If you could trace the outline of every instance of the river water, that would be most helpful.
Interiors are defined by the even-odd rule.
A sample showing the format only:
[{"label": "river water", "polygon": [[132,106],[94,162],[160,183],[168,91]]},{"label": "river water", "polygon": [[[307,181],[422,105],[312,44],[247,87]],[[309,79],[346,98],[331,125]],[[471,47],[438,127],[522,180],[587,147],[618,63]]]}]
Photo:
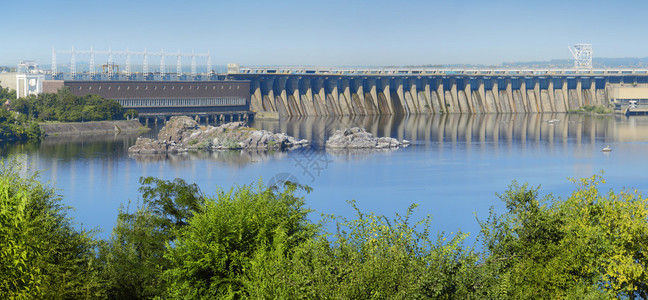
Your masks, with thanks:
[{"label": "river water", "polygon": [[[412,202],[420,205],[415,214],[415,220],[427,214],[433,215],[433,228],[452,233],[460,229],[475,238],[479,229],[475,216],[486,220],[490,206],[501,212],[504,208],[495,194],[504,192],[512,180],[541,186],[541,192],[566,197],[575,187],[567,178],[584,177],[602,173],[607,182],[603,189],[635,188],[648,192],[648,182],[644,174],[648,167],[648,160],[642,156],[648,152],[648,117],[590,116],[567,114],[512,114],[508,115],[435,115],[400,117],[365,117],[307,118],[254,121],[251,126],[312,140],[310,148],[285,152],[216,151],[169,155],[132,156],[127,153],[128,147],[134,143],[138,135],[50,137],[38,144],[0,144],[0,156],[22,154],[26,166],[40,172],[40,178],[58,188],[64,202],[76,209],[69,214],[84,228],[100,228],[102,238],[109,237],[120,206],[139,201],[138,179],[145,175],[169,180],[179,177],[191,183],[197,183],[206,194],[213,195],[219,188],[228,189],[232,186],[287,178],[313,187],[313,192],[306,196],[308,206],[317,211],[310,216],[317,221],[321,212],[351,217],[354,213],[347,200],[355,199],[362,210],[393,216],[395,212],[403,213]],[[327,151],[323,146],[326,140],[337,128],[362,126],[375,135],[411,140],[411,146],[395,150],[369,151]],[[152,131],[142,134],[152,138],[159,129],[153,125]],[[600,150],[609,144],[613,151],[606,153]]]}]

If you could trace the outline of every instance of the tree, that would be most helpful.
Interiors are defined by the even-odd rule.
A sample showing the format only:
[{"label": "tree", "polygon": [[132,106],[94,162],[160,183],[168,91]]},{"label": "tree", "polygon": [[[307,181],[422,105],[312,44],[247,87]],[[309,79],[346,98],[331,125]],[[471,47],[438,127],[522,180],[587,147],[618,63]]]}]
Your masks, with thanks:
[{"label": "tree", "polygon": [[332,234],[322,234],[296,247],[286,255],[280,251],[256,254],[246,281],[246,287],[252,298],[299,299],[433,299],[470,298],[473,292],[473,281],[477,256],[470,248],[465,248],[461,245],[468,234],[443,234],[433,235],[430,216],[412,224],[409,219],[417,205],[411,205],[404,216],[398,215],[393,219],[371,213],[363,213],[351,202],[358,215],[354,219],[336,218],[337,230]]},{"label": "tree", "polygon": [[0,123],[4,123],[8,121],[13,120],[13,116],[12,116],[11,112],[7,111],[6,109],[0,108]]},{"label": "tree", "polygon": [[117,222],[110,240],[101,245],[100,258],[104,265],[102,275],[104,279],[108,297],[115,299],[148,299],[163,295],[166,284],[161,276],[162,272],[169,268],[170,262],[163,256],[166,249],[166,245],[174,239],[176,232],[186,225],[188,221],[195,213],[199,212],[204,202],[204,196],[196,184],[188,184],[183,180],[178,178],[172,181],[167,181],[151,177],[145,177],[139,179],[141,186],[139,190],[142,194],[142,204],[132,213],[122,208],[119,213]]},{"label": "tree", "polygon": [[21,176],[19,171],[21,167],[20,163],[16,158],[0,161],[0,298],[5,299],[64,298],[85,299],[97,297],[102,292],[97,281],[97,270],[94,266],[94,245],[93,232],[74,229],[70,220],[66,215],[67,208],[60,205],[60,198],[54,193],[54,189],[40,183],[37,179],[37,174]]},{"label": "tree", "polygon": [[[232,189],[227,192],[220,191],[215,199],[208,198],[199,212],[189,219],[188,225],[179,231],[173,246],[168,244],[165,256],[171,261],[172,267],[164,273],[169,282],[168,297],[175,298],[245,298],[249,294],[245,286],[246,272],[252,267],[251,263],[254,257],[262,253],[276,251],[288,251],[311,238],[316,233],[316,226],[307,220],[308,210],[304,208],[304,198],[296,196],[295,192],[302,189],[310,192],[310,188],[288,183],[285,189],[280,192],[274,187],[266,187],[260,183],[255,187],[247,185]],[[282,245],[277,249],[277,243]]]},{"label": "tree", "polygon": [[601,287],[607,294],[617,298],[648,298],[648,253],[644,250],[648,242],[648,200],[637,191],[623,190],[617,193],[611,190],[605,194],[598,192],[598,185],[606,182],[599,175],[572,181],[577,184],[577,189],[566,201],[558,203],[557,208],[565,220],[563,229],[566,237],[560,242],[570,264],[569,270],[574,274],[581,274],[581,276],[592,280],[597,287]]},{"label": "tree", "polygon": [[132,119],[137,118],[139,114],[136,110],[132,109],[128,109],[124,114],[124,118],[128,119]]},{"label": "tree", "polygon": [[15,98],[16,100],[16,92],[15,90],[11,90],[8,88],[2,88],[0,85],[0,105],[1,105],[7,100],[11,100],[12,102]]},{"label": "tree", "polygon": [[88,95],[81,97],[75,96],[68,87],[63,87],[54,94],[48,93],[44,93],[37,96],[30,96],[12,101],[11,109],[22,114],[44,121],[52,121],[75,122],[89,120],[95,121],[108,120],[119,120],[124,118],[124,113],[123,108],[117,101],[113,100],[105,99],[97,95]]},{"label": "tree", "polygon": [[492,212],[487,222],[482,224],[482,236],[486,252],[482,267],[485,274],[481,283],[484,292],[491,298],[503,295],[514,298],[646,298],[648,294],[648,276],[647,272],[648,260],[644,248],[648,241],[648,201],[637,192],[624,191],[617,193],[611,191],[606,195],[600,195],[597,186],[605,182],[599,175],[575,181],[578,187],[567,200],[562,200],[549,197],[538,199],[538,189],[529,189],[527,185],[519,186],[515,182],[502,197],[508,211],[501,216]]}]

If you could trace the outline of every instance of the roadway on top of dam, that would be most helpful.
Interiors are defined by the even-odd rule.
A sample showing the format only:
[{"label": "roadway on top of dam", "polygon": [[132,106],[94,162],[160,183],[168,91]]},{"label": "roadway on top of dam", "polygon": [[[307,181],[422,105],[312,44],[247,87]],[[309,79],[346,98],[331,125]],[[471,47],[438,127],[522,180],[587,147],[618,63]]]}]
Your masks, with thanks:
[{"label": "roadway on top of dam", "polygon": [[648,69],[565,69],[532,68],[526,69],[449,69],[427,68],[330,68],[308,67],[242,67],[236,72],[227,73],[230,75],[323,75],[362,76],[476,76],[493,77],[493,76],[516,77],[521,76],[528,77],[561,76],[559,77],[570,76],[602,77],[613,76],[648,76]]},{"label": "roadway on top of dam", "polygon": [[275,76],[281,75],[286,76],[331,76],[354,77],[362,76],[379,78],[384,77],[432,77],[441,78],[445,77],[500,78],[544,78],[548,77],[573,78],[577,77],[598,79],[632,77],[641,79],[637,81],[648,83],[648,69],[564,69],[533,68],[521,69],[449,69],[427,68],[332,68],[310,67],[241,67],[237,70],[231,70],[226,73],[200,73],[195,75],[167,73],[163,75],[155,72],[130,74],[118,73],[111,75],[99,73],[94,75],[86,72],[77,73],[74,77],[68,73],[46,74],[46,80],[85,81],[213,81],[233,79],[242,79],[266,75]]}]

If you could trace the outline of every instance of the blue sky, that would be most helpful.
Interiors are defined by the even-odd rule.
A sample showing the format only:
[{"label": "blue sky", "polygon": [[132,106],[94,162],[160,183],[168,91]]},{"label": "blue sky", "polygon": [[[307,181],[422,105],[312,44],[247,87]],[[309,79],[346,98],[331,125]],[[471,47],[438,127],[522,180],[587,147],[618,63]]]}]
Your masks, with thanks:
[{"label": "blue sky", "polygon": [[201,52],[211,51],[214,65],[235,62],[245,65],[316,65],[320,66],[440,64],[466,63],[481,64],[499,64],[503,62],[570,58],[567,46],[576,43],[592,43],[595,57],[648,57],[648,1],[553,1],[380,1],[333,0],[329,1],[151,1],[36,0],[32,1],[2,1],[3,25],[0,30],[0,65],[14,65],[21,60],[35,60],[41,64],[50,64],[52,49],[88,49],[139,50]]}]

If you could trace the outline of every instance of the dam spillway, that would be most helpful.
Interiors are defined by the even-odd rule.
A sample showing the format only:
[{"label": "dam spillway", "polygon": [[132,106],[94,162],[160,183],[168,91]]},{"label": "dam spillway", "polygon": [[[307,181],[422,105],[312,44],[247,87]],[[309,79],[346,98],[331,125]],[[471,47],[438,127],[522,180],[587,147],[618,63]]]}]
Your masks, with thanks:
[{"label": "dam spillway", "polygon": [[562,113],[578,109],[583,106],[607,106],[610,101],[610,88],[614,86],[632,86],[648,84],[648,74],[624,71],[606,72],[589,71],[586,75],[575,71],[558,73],[529,71],[525,74],[492,74],[476,72],[472,74],[446,72],[438,74],[426,74],[422,72],[411,72],[384,74],[327,72],[323,74],[314,72],[259,72],[244,70],[240,72],[226,75],[228,79],[250,80],[250,106],[253,111],[277,113],[281,116],[311,116],[398,115],[432,114],[527,113]]}]

